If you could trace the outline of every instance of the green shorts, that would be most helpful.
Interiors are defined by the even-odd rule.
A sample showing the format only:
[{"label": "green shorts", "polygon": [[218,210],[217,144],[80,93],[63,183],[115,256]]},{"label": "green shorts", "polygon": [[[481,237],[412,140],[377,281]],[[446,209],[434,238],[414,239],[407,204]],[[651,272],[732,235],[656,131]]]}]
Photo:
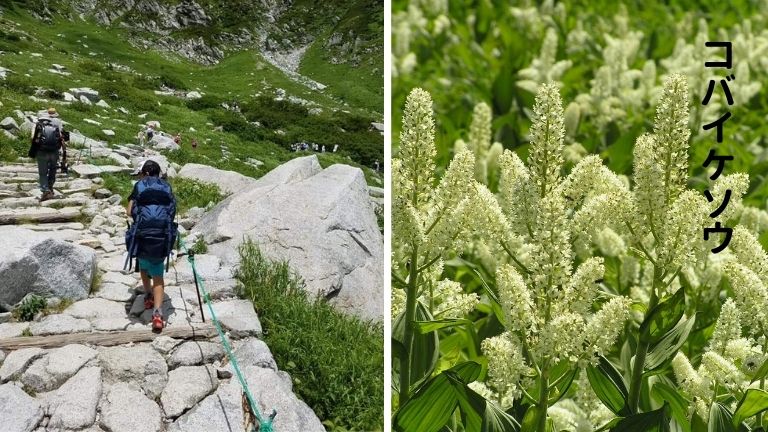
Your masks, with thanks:
[{"label": "green shorts", "polygon": [[144,271],[151,277],[163,277],[164,273],[164,264],[163,260],[155,262],[147,259],[140,258],[138,259],[139,267],[140,271]]}]

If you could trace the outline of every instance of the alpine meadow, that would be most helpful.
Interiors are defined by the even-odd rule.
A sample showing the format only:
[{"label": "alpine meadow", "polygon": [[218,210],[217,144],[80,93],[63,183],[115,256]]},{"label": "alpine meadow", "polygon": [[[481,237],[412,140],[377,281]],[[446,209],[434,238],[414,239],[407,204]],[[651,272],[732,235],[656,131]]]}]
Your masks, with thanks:
[{"label": "alpine meadow", "polygon": [[757,1],[537,1],[394,0],[392,22],[393,131],[391,288],[392,294],[392,428],[397,431],[647,432],[651,431],[716,432],[766,431],[768,424],[768,241],[766,124],[767,100],[768,5]]}]

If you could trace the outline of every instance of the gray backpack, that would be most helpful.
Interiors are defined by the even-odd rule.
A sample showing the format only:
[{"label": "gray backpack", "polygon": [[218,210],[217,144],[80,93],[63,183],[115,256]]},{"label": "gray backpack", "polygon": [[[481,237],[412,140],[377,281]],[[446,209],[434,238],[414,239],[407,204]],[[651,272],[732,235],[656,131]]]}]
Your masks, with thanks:
[{"label": "gray backpack", "polygon": [[61,134],[59,130],[50,120],[45,118],[38,121],[36,134],[38,141],[39,149],[45,151],[55,151],[60,149],[61,145]]}]

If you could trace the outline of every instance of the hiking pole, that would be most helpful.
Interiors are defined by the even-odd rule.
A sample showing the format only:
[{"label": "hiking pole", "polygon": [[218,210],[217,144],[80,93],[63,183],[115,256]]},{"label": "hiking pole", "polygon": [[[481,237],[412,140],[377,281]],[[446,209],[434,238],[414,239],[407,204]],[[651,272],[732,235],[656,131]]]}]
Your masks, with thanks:
[{"label": "hiking pole", "polygon": [[179,253],[176,257],[182,257],[186,255],[190,257],[192,272],[196,290],[198,300],[201,313],[201,317],[204,324],[205,322],[205,318],[203,308],[203,303],[201,299],[196,270],[193,264],[194,262],[194,257],[195,253],[191,251],[187,251],[186,253]]}]

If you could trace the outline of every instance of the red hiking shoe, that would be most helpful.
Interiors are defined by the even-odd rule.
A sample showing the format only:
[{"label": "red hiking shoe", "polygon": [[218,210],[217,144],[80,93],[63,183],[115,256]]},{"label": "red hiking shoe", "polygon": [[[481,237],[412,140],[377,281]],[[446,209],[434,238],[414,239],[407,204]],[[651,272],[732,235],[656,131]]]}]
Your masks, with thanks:
[{"label": "red hiking shoe", "polygon": [[164,325],[163,321],[162,314],[158,312],[154,312],[152,318],[152,327],[153,331],[159,332],[163,330]]},{"label": "red hiking shoe", "polygon": [[154,307],[154,303],[153,296],[145,293],[144,298],[144,309],[146,310],[151,309]]}]

